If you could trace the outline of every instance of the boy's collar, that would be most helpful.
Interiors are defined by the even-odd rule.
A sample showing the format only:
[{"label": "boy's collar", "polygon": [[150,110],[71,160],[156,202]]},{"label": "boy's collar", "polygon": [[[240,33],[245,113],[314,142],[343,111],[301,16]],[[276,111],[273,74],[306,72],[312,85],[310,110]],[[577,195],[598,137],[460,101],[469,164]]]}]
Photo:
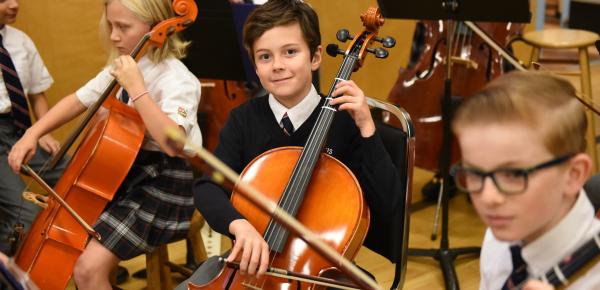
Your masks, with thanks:
[{"label": "boy's collar", "polygon": [[296,128],[299,128],[308,118],[312,113],[321,100],[321,97],[313,85],[312,84],[309,93],[297,104],[291,108],[287,108],[280,103],[272,94],[269,94],[268,99],[269,105],[272,111],[277,122],[280,122],[286,112],[295,129]]}]

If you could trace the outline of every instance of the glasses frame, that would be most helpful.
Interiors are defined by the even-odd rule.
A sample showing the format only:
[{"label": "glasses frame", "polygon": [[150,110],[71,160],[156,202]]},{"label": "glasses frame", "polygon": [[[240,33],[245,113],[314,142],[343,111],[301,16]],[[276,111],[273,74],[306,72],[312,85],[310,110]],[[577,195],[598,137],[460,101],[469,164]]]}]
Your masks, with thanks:
[{"label": "glasses frame", "polygon": [[[530,167],[524,168],[503,168],[490,171],[485,171],[474,168],[465,167],[460,163],[453,165],[450,170],[450,175],[454,177],[456,186],[463,191],[475,194],[483,192],[486,177],[490,177],[498,190],[498,191],[506,195],[515,195],[520,194],[526,191],[528,187],[528,182],[530,174],[540,170],[561,164],[575,156],[575,154],[566,154]],[[524,176],[524,185],[522,190],[516,191],[507,191],[499,186],[495,174],[500,171],[505,171],[503,172],[511,171],[517,174]],[[481,178],[481,187],[476,190],[468,190],[462,186],[456,177],[457,171],[465,171],[473,173]]]}]

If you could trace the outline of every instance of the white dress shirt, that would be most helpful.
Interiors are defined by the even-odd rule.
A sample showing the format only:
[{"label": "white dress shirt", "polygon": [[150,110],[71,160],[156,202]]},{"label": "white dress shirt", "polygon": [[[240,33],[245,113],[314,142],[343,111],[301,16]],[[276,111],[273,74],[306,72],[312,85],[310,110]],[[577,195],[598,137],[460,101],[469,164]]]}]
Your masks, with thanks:
[{"label": "white dress shirt", "polygon": [[[571,210],[557,225],[534,241],[523,247],[522,252],[523,259],[527,263],[529,276],[533,278],[538,278],[555,266],[565,257],[573,252],[600,232],[600,221],[595,216],[594,209],[585,192],[581,190],[576,202]],[[485,235],[481,253],[480,264],[481,281],[480,290],[500,290],[512,271],[512,262],[509,248],[511,243],[497,240],[488,227]],[[600,289],[600,263],[589,270],[586,274],[570,284],[565,290],[581,290]]]},{"label": "white dress shirt", "polygon": [[[26,34],[19,30],[8,25],[4,25],[0,30],[3,40],[3,44],[10,55],[26,95],[41,93],[47,90],[52,85],[53,80],[43,62],[33,42]],[[11,102],[2,77],[0,77],[0,113],[9,113],[11,110]]]},{"label": "white dress shirt", "polygon": [[[200,146],[202,143],[202,138],[197,120],[197,112],[200,99],[200,82],[185,66],[182,62],[174,58],[170,58],[158,63],[153,63],[148,57],[143,56],[137,64],[143,76],[145,84],[150,96],[163,112],[176,123],[184,128],[188,138],[193,144]],[[94,78],[78,90],[76,91],[76,95],[81,102],[87,107],[91,106],[101,95],[106,86],[113,78],[106,67]],[[155,151],[161,151],[159,146],[146,131],[145,139],[142,148]],[[136,97],[130,94],[128,105],[133,106],[131,98]],[[116,95],[120,97],[122,89]],[[189,148],[186,146],[185,150],[189,152]]]},{"label": "white dress shirt", "polygon": [[272,94],[269,94],[268,100],[270,108],[271,108],[278,123],[281,124],[281,120],[286,112],[296,131],[309,117],[321,100],[321,97],[316,90],[312,84],[311,88],[307,96],[303,98],[303,100],[292,108],[287,108],[280,103]]}]

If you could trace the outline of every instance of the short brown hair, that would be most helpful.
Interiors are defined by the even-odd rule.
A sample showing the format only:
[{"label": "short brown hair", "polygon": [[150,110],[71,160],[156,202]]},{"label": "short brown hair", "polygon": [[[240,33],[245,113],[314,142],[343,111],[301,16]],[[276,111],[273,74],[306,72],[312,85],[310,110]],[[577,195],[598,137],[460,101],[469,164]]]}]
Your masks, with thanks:
[{"label": "short brown hair", "polygon": [[544,144],[549,151],[556,156],[574,153],[584,152],[586,147],[586,137],[587,121],[583,107],[577,98],[575,88],[566,80],[557,76],[542,72],[512,72],[499,77],[490,83],[482,90],[467,100],[457,111],[453,121],[453,131],[459,134],[461,127],[473,124],[500,124],[508,122],[522,122],[537,130],[541,130]]},{"label": "short brown hair", "polygon": [[258,7],[250,14],[245,23],[243,34],[243,43],[248,52],[253,63],[255,62],[253,49],[255,41],[268,30],[278,26],[283,26],[298,23],[301,29],[304,39],[309,47],[311,59],[314,55],[318,47],[321,43],[321,37],[318,17],[316,13],[310,5],[301,0],[270,0],[266,3]]}]

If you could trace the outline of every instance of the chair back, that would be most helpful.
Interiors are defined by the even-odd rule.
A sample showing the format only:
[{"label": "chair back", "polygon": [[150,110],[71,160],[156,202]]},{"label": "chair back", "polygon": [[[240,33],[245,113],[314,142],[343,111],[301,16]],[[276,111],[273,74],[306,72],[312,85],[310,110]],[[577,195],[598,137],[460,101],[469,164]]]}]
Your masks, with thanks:
[{"label": "chair back", "polygon": [[398,175],[402,178],[403,192],[395,193],[403,196],[401,201],[391,216],[384,219],[379,216],[371,214],[371,224],[364,245],[375,252],[385,257],[395,264],[395,275],[391,289],[401,289],[404,283],[406,269],[410,220],[410,209],[412,193],[412,186],[415,152],[415,137],[413,124],[408,113],[403,109],[382,101],[367,97],[368,104],[377,112],[381,112],[381,118],[396,118],[401,125],[400,129],[385,123],[374,115],[377,130],[391,159],[398,171]]},{"label": "chair back", "polygon": [[584,189],[589,199],[594,207],[596,213],[597,213],[596,217],[600,218],[600,174],[594,174],[596,175],[592,175],[584,185]]}]

